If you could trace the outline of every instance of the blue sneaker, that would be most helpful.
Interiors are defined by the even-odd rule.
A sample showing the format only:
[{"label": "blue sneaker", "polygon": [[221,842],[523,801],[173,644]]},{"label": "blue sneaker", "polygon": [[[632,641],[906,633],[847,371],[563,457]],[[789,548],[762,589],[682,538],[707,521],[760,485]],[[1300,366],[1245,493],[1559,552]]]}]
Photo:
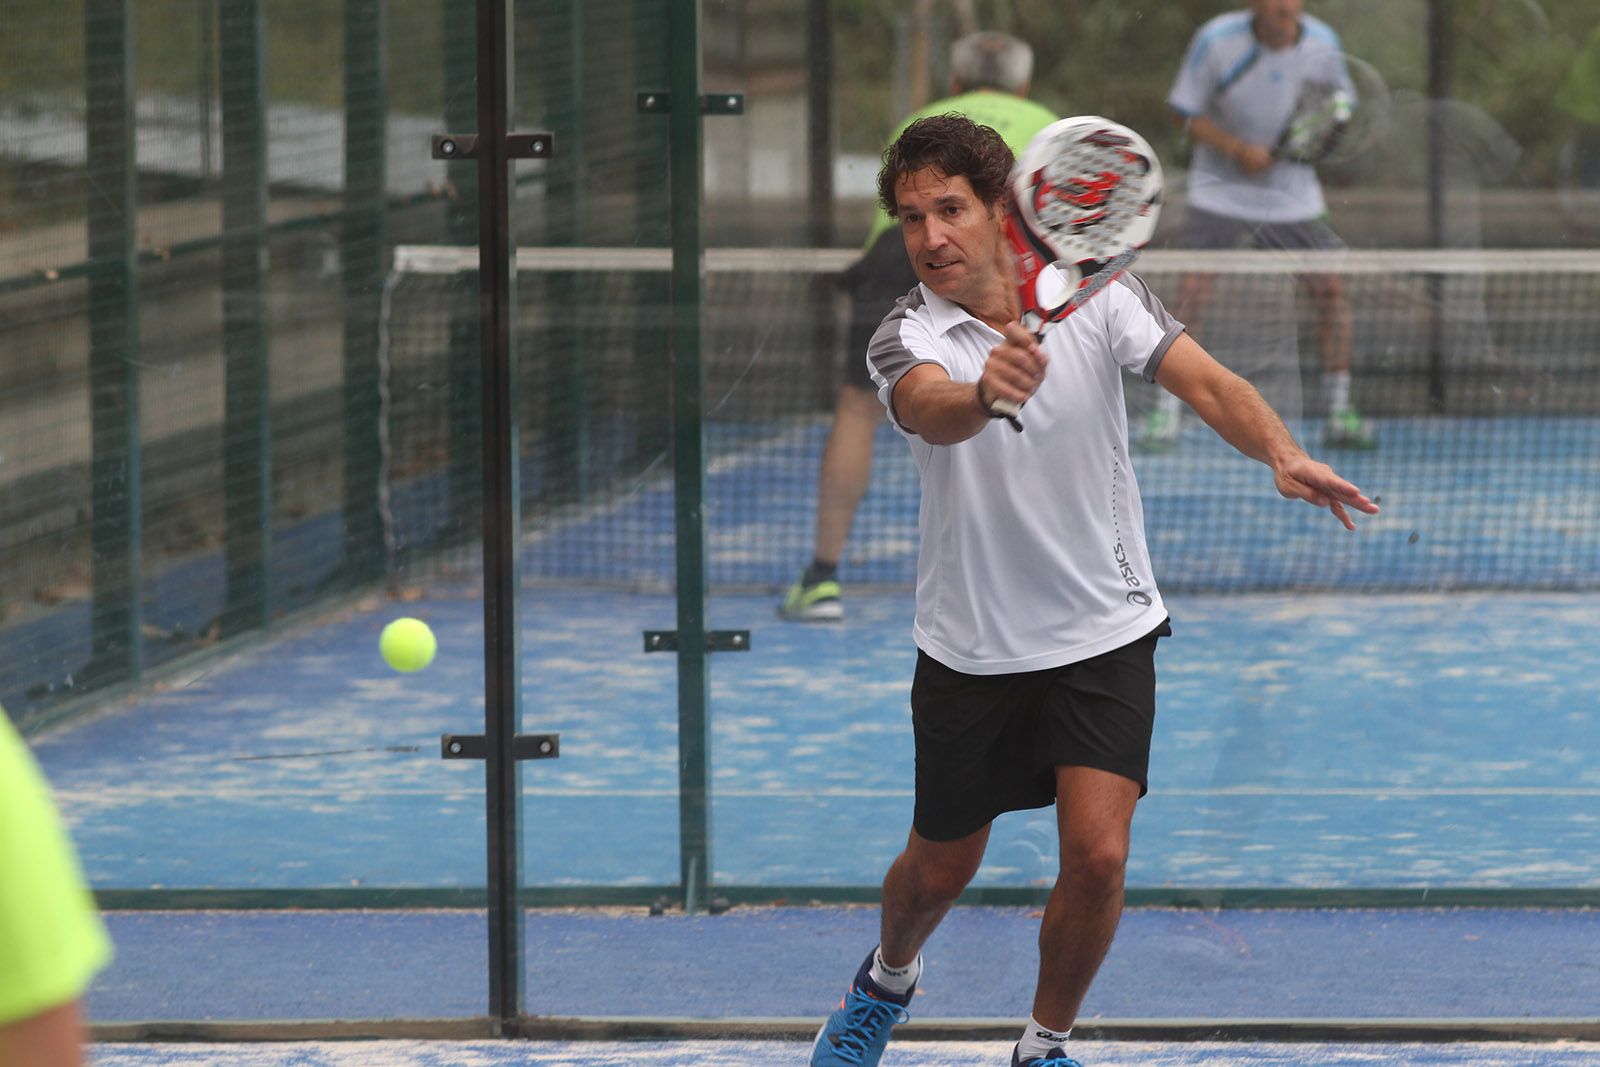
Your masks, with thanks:
[{"label": "blue sneaker", "polygon": [[1020,1059],[1018,1046],[1013,1047],[1012,1067],[1084,1067],[1080,1062],[1067,1056],[1062,1048],[1058,1046],[1050,1049],[1044,1056],[1032,1058],[1025,1060]]},{"label": "blue sneaker", "polygon": [[887,1044],[892,1026],[909,1020],[907,1008],[915,989],[899,995],[882,989],[869,976],[874,953],[869,953],[837,1010],[832,1013],[818,1032],[810,1057],[810,1067],[876,1067]]}]

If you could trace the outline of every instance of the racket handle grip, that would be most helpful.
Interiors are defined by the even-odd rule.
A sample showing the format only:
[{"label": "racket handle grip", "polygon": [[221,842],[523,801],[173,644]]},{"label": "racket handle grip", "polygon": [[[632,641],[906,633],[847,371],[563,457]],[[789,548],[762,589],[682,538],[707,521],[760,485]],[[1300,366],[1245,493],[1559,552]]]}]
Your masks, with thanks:
[{"label": "racket handle grip", "polygon": [[1009,400],[997,397],[989,403],[989,410],[994,414],[1005,418],[1015,432],[1023,432],[1023,426],[1019,418],[1021,406]]}]

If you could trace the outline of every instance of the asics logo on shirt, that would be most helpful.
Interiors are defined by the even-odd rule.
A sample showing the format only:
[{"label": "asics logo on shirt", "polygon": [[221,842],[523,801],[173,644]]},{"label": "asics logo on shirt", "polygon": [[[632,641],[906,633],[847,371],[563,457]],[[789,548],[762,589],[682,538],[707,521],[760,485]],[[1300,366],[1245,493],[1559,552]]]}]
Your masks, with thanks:
[{"label": "asics logo on shirt", "polygon": [[1139,587],[1142,583],[1134,571],[1123,544],[1118,540],[1114,546],[1114,556],[1121,577],[1131,590],[1126,595],[1126,600],[1131,604],[1148,608],[1153,602],[1153,598]]},{"label": "asics logo on shirt", "polygon": [[1138,588],[1142,583],[1135,573],[1122,543],[1119,539],[1114,546],[1114,557],[1118,566],[1119,572],[1125,583],[1132,588]]}]

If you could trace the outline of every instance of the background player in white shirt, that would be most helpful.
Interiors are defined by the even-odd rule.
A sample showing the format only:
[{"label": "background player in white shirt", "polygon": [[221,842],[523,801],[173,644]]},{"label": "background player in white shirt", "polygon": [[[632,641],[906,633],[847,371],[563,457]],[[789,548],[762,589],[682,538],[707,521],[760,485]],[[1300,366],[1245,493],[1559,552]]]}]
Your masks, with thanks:
[{"label": "background player in white shirt", "polygon": [[[1185,127],[1194,147],[1188,176],[1187,207],[1182,240],[1186,247],[1202,249],[1242,248],[1324,250],[1345,247],[1326,221],[1326,201],[1313,164],[1280,157],[1273,152],[1307,86],[1325,84],[1354,93],[1336,32],[1325,23],[1303,13],[1303,0],[1249,0],[1248,9],[1219,15],[1197,29],[1167,99],[1175,119]],[[1368,449],[1375,446],[1374,436],[1351,402],[1351,314],[1338,275],[1308,274],[1299,277],[1315,306],[1327,420],[1323,442],[1329,448]],[[1176,441],[1181,409],[1175,396],[1164,396],[1147,422],[1141,443],[1150,448],[1171,447]],[[1212,289],[1212,277],[1196,273],[1183,279],[1177,314],[1197,330]]]},{"label": "background player in white shirt", "polygon": [[[1137,484],[1128,461],[1122,371],[1135,370],[1177,394],[1234,447],[1270,466],[1280,494],[1326,508],[1353,530],[1348,509],[1377,513],[1362,491],[1307,455],[1252,386],[1210,358],[1135,277],[1115,283],[1046,335],[1042,347],[1020,323],[1013,263],[1000,226],[1012,152],[994,131],[953,115],[914,122],[890,148],[879,182],[880,199],[899,219],[919,285],[884,321],[868,349],[871,372],[893,421],[909,441],[923,475],[915,634],[919,655],[911,696],[917,759],[913,831],[883,884],[880,945],[870,954],[813,1047],[812,1065],[877,1064],[894,1022],[904,1020],[921,967],[920,948],[979,868],[993,818],[1006,811],[1057,805],[1062,869],[1042,922],[1040,972],[1031,1018],[1012,1060],[1018,1066],[1056,1057],[1119,923],[1131,816],[1144,791],[1154,713],[1154,645],[1171,630],[1148,563]],[[992,404],[1001,398],[1028,403],[1025,434],[993,424]]]}]

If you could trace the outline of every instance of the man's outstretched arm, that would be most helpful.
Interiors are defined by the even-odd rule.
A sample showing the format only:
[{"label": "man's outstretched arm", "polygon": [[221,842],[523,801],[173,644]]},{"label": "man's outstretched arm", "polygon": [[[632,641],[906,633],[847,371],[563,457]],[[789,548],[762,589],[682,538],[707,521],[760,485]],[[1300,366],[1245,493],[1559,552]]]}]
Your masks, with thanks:
[{"label": "man's outstretched arm", "polygon": [[1279,493],[1287,498],[1303,500],[1319,507],[1327,507],[1347,529],[1355,529],[1347,508],[1375,515],[1380,509],[1358,487],[1337,475],[1327,464],[1312,459],[1295,440],[1279,416],[1251,384],[1216,361],[1185,332],[1173,343],[1157,369],[1156,382],[1185,402],[1221,437],[1243,454],[1271,467]]}]

